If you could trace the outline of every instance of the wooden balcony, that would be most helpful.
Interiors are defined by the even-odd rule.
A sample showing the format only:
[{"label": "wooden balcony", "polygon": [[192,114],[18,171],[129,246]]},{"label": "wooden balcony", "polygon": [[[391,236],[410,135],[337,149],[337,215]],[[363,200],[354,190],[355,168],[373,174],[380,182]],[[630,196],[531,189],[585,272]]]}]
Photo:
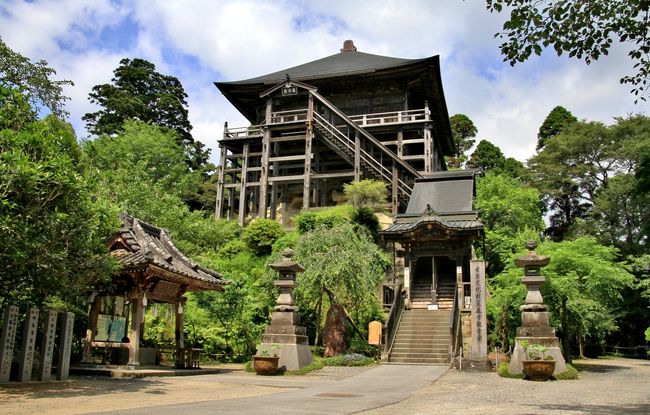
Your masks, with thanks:
[{"label": "wooden balcony", "polygon": [[[349,116],[352,121],[363,128],[384,126],[413,123],[421,123],[431,120],[429,108],[422,108],[413,110],[377,113]],[[295,123],[304,123],[307,119],[307,109],[298,109],[296,110],[272,112],[270,119],[270,125],[279,125]],[[224,128],[224,140],[254,138],[262,136],[261,125],[252,125],[247,127]]]}]

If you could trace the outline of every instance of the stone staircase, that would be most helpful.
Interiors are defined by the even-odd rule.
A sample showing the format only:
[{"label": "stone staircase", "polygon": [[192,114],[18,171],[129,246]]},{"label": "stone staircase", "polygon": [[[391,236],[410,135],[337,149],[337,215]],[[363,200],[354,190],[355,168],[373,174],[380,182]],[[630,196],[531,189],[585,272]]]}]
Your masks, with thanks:
[{"label": "stone staircase", "polygon": [[449,324],[452,310],[441,310],[431,311],[423,309],[404,310],[396,335],[388,362],[393,363],[420,364],[449,364],[450,333]]}]

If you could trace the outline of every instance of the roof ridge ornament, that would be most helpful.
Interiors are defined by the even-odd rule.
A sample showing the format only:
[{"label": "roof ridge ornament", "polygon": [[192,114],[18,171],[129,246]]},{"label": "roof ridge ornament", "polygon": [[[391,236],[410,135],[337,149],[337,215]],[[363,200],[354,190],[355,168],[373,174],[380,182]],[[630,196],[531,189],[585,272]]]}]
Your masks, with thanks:
[{"label": "roof ridge ornament", "polygon": [[422,216],[433,216],[438,214],[434,210],[429,203],[427,203],[426,208],[423,212]]},{"label": "roof ridge ornament", "polygon": [[340,52],[356,52],[357,50],[356,46],[354,45],[353,40],[352,40],[349,39],[344,41],[343,46],[340,50]]}]

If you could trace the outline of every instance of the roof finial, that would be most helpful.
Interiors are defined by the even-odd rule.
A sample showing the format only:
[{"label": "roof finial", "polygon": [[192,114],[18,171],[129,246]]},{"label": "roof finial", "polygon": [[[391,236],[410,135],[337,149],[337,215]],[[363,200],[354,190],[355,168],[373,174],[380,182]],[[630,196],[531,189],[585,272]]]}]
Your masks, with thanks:
[{"label": "roof finial", "polygon": [[353,42],[353,40],[345,40],[343,44],[343,48],[339,50],[341,51],[339,52],[348,52],[357,51],[357,49]]}]

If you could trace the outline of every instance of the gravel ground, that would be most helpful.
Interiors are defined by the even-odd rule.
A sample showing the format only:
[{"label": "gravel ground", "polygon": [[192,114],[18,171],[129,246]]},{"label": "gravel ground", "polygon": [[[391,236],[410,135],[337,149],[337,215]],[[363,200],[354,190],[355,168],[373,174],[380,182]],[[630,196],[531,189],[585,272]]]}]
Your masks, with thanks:
[{"label": "gravel ground", "polygon": [[421,390],[401,403],[365,412],[363,414],[381,415],[386,414],[493,414],[507,415],[516,414],[650,414],[650,360],[613,359],[593,359],[576,361],[575,365],[580,371],[579,380],[539,382],[502,378],[493,373],[477,373],[450,371],[433,384]]},{"label": "gravel ground", "polygon": [[[650,361],[623,359],[580,360],[575,366],[581,371],[579,380],[569,381],[534,382],[515,379],[500,378],[494,373],[483,373],[450,371],[431,385],[421,389],[409,398],[397,404],[364,412],[371,415],[390,414],[508,414],[650,414]],[[24,384],[11,383],[0,386],[0,414],[77,414],[156,406],[168,404],[231,399],[284,392],[296,385],[303,387],[344,379],[363,372],[369,368],[327,367],[304,376],[289,376],[265,378],[271,386],[258,384],[262,379],[242,370],[241,364],[224,368],[229,374],[181,377],[152,377],[141,379],[115,379],[95,377],[79,377],[63,382],[32,382]]]}]

